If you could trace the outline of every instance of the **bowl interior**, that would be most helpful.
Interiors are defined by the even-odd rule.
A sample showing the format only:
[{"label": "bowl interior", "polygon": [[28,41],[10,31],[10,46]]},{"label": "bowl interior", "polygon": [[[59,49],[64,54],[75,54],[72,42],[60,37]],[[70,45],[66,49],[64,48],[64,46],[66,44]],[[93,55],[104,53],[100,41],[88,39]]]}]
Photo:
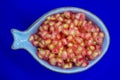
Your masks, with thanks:
[{"label": "bowl interior", "polygon": [[93,14],[88,11],[78,8],[72,7],[62,7],[64,8],[59,8],[51,11],[47,13],[41,17],[36,21],[33,23],[29,29],[28,34],[29,36],[37,31],[38,28],[41,23],[45,20],[47,16],[54,14],[59,13],[66,11],[78,12],[82,12],[86,14],[87,17],[91,20],[97,25],[99,26],[101,30],[105,33],[105,36],[102,48],[102,54],[94,60],[92,61],[90,61],[90,63],[87,67],[83,68],[79,67],[74,67],[71,69],[64,69],[54,66],[49,65],[46,61],[39,59],[36,55],[36,48],[34,48],[34,45],[33,47],[31,43],[30,46],[32,47],[29,47],[31,55],[41,64],[47,68],[54,71],[64,73],[72,73],[81,72],[88,69],[89,68],[99,61],[103,56],[106,52],[108,48],[109,44],[109,35],[105,25],[104,25],[100,19]]}]

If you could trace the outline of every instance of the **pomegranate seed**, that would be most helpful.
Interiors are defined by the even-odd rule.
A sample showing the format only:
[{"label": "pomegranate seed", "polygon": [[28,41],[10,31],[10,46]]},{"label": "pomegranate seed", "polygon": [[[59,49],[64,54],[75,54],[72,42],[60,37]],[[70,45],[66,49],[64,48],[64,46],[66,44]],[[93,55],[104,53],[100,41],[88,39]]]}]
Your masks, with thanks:
[{"label": "pomegranate seed", "polygon": [[37,51],[37,56],[41,59],[44,57],[38,52]]},{"label": "pomegranate seed", "polygon": [[70,48],[68,48],[67,51],[69,53],[73,53],[73,50]]},{"label": "pomegranate seed", "polygon": [[77,66],[81,66],[83,62],[83,60],[79,61],[76,61],[75,64]]},{"label": "pomegranate seed", "polygon": [[74,23],[71,23],[69,27],[70,29],[74,29]]},{"label": "pomegranate seed", "polygon": [[91,37],[91,33],[86,33],[85,38],[85,39],[89,39]]},{"label": "pomegranate seed", "polygon": [[51,26],[50,29],[51,33],[52,32],[55,30],[54,27]]},{"label": "pomegranate seed", "polygon": [[39,44],[39,42],[37,41],[33,41],[32,44],[37,47]]},{"label": "pomegranate seed", "polygon": [[32,34],[29,39],[29,41],[32,41],[30,42],[34,41],[34,36]]},{"label": "pomegranate seed", "polygon": [[56,14],[56,16],[55,14],[56,18],[60,17],[60,14]]},{"label": "pomegranate seed", "polygon": [[55,22],[51,22],[53,21],[49,22],[50,27],[54,26]]},{"label": "pomegranate seed", "polygon": [[66,39],[62,39],[62,41],[63,45],[67,45],[68,43]]},{"label": "pomegranate seed", "polygon": [[41,27],[45,30],[48,30],[48,25],[43,25],[43,27]]},{"label": "pomegranate seed", "polygon": [[81,52],[82,56],[86,56],[87,52],[86,49],[83,49],[82,54]]},{"label": "pomegranate seed", "polygon": [[45,24],[49,24],[49,21],[47,20],[43,23]]},{"label": "pomegranate seed", "polygon": [[69,25],[67,24],[63,24],[63,28],[68,29]]},{"label": "pomegranate seed", "polygon": [[85,14],[83,13],[77,13],[75,16],[75,18],[81,20],[85,20]]},{"label": "pomegranate seed", "polygon": [[51,53],[50,54],[48,58],[50,59],[55,57],[55,54]]},{"label": "pomegranate seed", "polygon": [[62,30],[62,31],[64,35],[68,35],[69,33],[69,31],[67,30]]},{"label": "pomegranate seed", "polygon": [[51,43],[51,41],[52,40],[48,39],[46,40],[45,41],[46,46],[47,45]]},{"label": "pomegranate seed", "polygon": [[57,29],[59,33],[62,31],[63,27],[62,26],[58,26]]},{"label": "pomegranate seed", "polygon": [[67,41],[72,41],[73,38],[70,34],[67,38]]},{"label": "pomegranate seed", "polygon": [[66,63],[68,64],[64,64],[63,67],[65,69],[73,68],[72,67],[72,63]]},{"label": "pomegranate seed", "polygon": [[72,22],[71,19],[69,19],[65,22],[68,24],[70,24]]},{"label": "pomegranate seed", "polygon": [[74,25],[77,26],[78,26],[79,21],[76,19],[74,21]]},{"label": "pomegranate seed", "polygon": [[58,48],[56,48],[52,50],[52,53],[56,53],[57,55],[58,51]]},{"label": "pomegranate seed", "polygon": [[92,50],[95,50],[95,47],[94,46],[90,46],[91,51]]},{"label": "pomegranate seed", "polygon": [[104,38],[104,33],[102,32],[100,32],[99,35],[101,38]]},{"label": "pomegranate seed", "polygon": [[53,50],[55,46],[53,44],[49,44],[51,45],[48,45],[48,48],[51,50]]},{"label": "pomegranate seed", "polygon": [[62,22],[64,19],[60,16],[59,18],[58,16],[58,21]]},{"label": "pomegranate seed", "polygon": [[55,66],[57,62],[58,61],[54,58],[50,58],[49,61],[51,65]]},{"label": "pomegranate seed", "polygon": [[72,43],[67,43],[69,44],[66,46],[71,47],[74,45]]},{"label": "pomegranate seed", "polygon": [[98,35],[98,33],[96,32],[93,33],[93,38],[96,38]]},{"label": "pomegranate seed", "polygon": [[82,43],[83,41],[83,39],[79,37],[76,37],[75,39],[77,43]]},{"label": "pomegranate seed", "polygon": [[62,59],[67,59],[68,56],[66,51],[64,50],[62,53]]},{"label": "pomegranate seed", "polygon": [[91,50],[88,50],[87,53],[88,57],[89,56],[93,53]]},{"label": "pomegranate seed", "polygon": [[59,67],[63,67],[61,66],[65,64],[64,63],[62,59],[61,58],[57,58],[57,64]]},{"label": "pomegranate seed", "polygon": [[39,28],[40,31],[43,31],[43,27],[41,25]]},{"label": "pomegranate seed", "polygon": [[82,65],[81,66],[81,67],[85,67],[89,64],[88,61],[83,61]]},{"label": "pomegranate seed", "polygon": [[71,16],[71,12],[70,11],[66,11],[65,10],[64,15],[66,18],[70,18]]}]

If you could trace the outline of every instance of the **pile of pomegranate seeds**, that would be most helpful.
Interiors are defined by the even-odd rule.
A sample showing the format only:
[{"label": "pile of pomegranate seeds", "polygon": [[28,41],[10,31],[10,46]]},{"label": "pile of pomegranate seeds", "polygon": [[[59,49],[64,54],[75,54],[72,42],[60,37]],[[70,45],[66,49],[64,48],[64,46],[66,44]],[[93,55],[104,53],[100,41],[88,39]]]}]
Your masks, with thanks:
[{"label": "pile of pomegranate seeds", "polygon": [[38,30],[37,33],[31,35],[30,40],[35,47],[37,47],[37,56],[41,59],[45,60],[51,64],[51,65],[60,67],[66,69],[71,68],[75,66],[86,67],[89,63],[90,60],[93,60],[101,54],[101,49],[104,37],[104,34],[97,25],[95,25],[92,21],[87,18],[86,17],[84,13],[74,13],[70,11],[66,11],[66,12],[55,14],[47,17],[45,21],[40,25]]}]

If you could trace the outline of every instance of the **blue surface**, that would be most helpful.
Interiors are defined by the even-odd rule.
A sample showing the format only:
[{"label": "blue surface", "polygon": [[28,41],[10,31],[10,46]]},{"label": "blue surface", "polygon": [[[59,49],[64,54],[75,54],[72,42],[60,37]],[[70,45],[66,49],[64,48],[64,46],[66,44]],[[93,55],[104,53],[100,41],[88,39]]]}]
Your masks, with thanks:
[{"label": "blue surface", "polygon": [[[119,16],[120,12],[119,6],[120,8],[119,0],[92,0],[58,0],[54,1],[50,0],[49,1],[41,0],[43,1],[37,0],[0,0],[0,80],[27,80],[34,80],[38,79],[43,80],[53,79],[58,80],[104,80],[120,80],[119,71],[120,73],[120,63],[119,59],[120,55],[119,48],[120,42],[120,28],[119,24],[120,14]],[[54,9],[55,8],[62,7],[65,6],[70,6],[79,7],[90,11],[98,16],[105,24],[110,32],[111,42],[109,49],[103,58],[94,66],[88,70],[80,73],[72,74],[62,74],[51,71],[45,68],[35,61],[31,55],[26,51],[21,49],[22,50],[15,50],[15,51],[11,49],[12,42],[13,40],[12,35],[10,31],[11,28],[15,28],[21,30],[25,30],[38,18],[42,15],[50,10]]]}]

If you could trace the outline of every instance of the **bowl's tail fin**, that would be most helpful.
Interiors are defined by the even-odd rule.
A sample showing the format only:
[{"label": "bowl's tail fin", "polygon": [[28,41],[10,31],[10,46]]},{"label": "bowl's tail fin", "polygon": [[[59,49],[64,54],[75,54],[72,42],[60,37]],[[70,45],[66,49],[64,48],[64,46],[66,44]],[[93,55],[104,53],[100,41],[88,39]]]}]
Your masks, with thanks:
[{"label": "bowl's tail fin", "polygon": [[29,46],[32,46],[30,42],[29,41],[29,37],[30,35],[26,32],[23,31],[22,33],[21,31],[14,29],[12,29],[11,32],[13,36],[14,40],[12,45],[12,49],[19,49],[23,48],[28,50]]}]

